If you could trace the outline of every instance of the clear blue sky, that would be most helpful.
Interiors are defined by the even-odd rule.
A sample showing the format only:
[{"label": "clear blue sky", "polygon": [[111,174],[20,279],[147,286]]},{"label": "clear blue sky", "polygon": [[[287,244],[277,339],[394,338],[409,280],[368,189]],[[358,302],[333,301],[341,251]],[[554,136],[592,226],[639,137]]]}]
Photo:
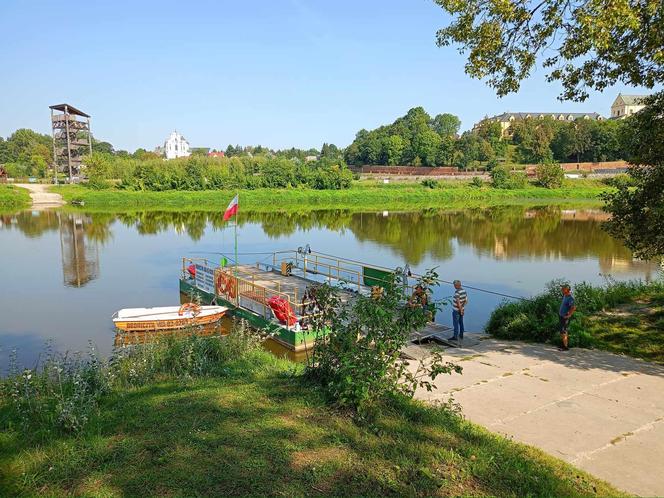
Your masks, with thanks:
[{"label": "clear blue sky", "polygon": [[0,79],[0,136],[7,136],[17,128],[26,127],[50,134],[48,105],[66,102],[92,114],[94,135],[130,152],[139,147],[153,149],[176,127],[193,146],[224,147],[228,144],[260,144],[272,147],[319,147],[325,141],[346,147],[359,129],[389,123],[413,106],[422,106],[432,115],[446,111],[460,116],[464,130],[483,117],[505,111],[595,111],[608,116],[610,105],[618,92],[636,93],[641,90],[619,86],[593,95],[583,104],[557,102],[559,86],[546,83],[541,69],[526,82],[519,93],[500,99],[482,82],[470,79],[463,71],[464,59],[453,47],[439,48],[435,46],[435,31],[446,23],[446,14],[430,0],[315,0],[101,1],[1,0],[0,5],[0,41],[3,75]]}]

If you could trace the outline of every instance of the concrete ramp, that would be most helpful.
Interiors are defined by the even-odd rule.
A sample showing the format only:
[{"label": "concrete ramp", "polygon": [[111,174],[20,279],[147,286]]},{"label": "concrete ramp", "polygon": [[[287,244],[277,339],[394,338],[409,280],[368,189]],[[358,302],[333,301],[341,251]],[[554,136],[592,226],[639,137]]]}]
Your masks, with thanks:
[{"label": "concrete ramp", "polygon": [[29,191],[32,202],[32,207],[36,209],[56,207],[60,207],[66,203],[59,194],[47,191],[50,185],[44,184],[14,184],[18,187],[23,188]]}]

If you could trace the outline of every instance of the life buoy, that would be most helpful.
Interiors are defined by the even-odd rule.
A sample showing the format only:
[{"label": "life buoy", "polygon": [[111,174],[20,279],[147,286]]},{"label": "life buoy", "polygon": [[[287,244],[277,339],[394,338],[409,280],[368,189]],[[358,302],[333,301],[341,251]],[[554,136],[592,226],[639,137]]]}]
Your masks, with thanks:
[{"label": "life buoy", "polygon": [[278,296],[272,296],[267,302],[277,319],[282,323],[292,326],[296,324],[298,320],[289,303],[285,298]]},{"label": "life buoy", "polygon": [[201,306],[195,303],[193,303],[189,302],[182,305],[179,309],[178,314],[179,316],[183,316],[185,312],[191,311],[190,312],[195,316],[197,316],[201,311]]}]

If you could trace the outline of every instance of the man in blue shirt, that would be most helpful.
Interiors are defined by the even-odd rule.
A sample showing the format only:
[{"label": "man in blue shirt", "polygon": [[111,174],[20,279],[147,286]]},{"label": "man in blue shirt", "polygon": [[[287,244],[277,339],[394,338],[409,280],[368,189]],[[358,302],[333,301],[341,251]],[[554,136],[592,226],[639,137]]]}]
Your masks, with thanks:
[{"label": "man in blue shirt", "polygon": [[567,284],[561,285],[561,289],[563,297],[559,311],[559,317],[560,331],[562,342],[562,346],[561,350],[566,351],[568,350],[568,333],[569,323],[572,316],[576,309],[574,298],[571,293],[571,287]]}]

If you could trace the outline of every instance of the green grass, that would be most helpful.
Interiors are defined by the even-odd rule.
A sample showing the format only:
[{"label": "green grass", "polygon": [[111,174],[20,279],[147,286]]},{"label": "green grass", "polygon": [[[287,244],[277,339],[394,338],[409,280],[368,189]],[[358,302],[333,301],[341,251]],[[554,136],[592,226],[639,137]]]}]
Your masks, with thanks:
[{"label": "green grass", "polygon": [[[660,279],[649,282],[637,281],[618,282],[609,281],[603,285],[593,285],[583,282],[571,286],[577,308],[570,323],[569,336],[570,346],[594,348],[624,354],[664,365],[664,282]],[[558,314],[561,298],[559,280],[548,283],[546,291],[526,300],[506,302],[498,306],[492,313],[485,328],[486,332],[500,338],[530,341],[560,343]]]},{"label": "green grass", "polygon": [[[547,203],[564,203],[572,201],[582,201],[599,202],[599,195],[608,188],[596,181],[582,180],[577,183],[568,182],[562,189],[546,189],[533,186],[517,190],[503,190],[487,187],[479,188],[470,186],[467,182],[443,182],[441,188],[426,188],[419,184],[405,183],[380,184],[375,182],[355,182],[352,188],[347,190],[275,189],[240,190],[241,208],[253,210],[355,208],[379,210],[392,210],[455,205],[473,206],[519,203],[530,203],[540,201]],[[60,193],[67,202],[83,200],[86,210],[172,209],[218,210],[225,208],[236,191],[176,191],[154,192],[115,190],[92,190],[82,186],[53,187],[54,192]]]},{"label": "green grass", "polygon": [[631,299],[625,304],[590,317],[588,321],[588,331],[595,340],[596,347],[610,351],[643,359],[649,361],[664,364],[664,291],[642,294]]},{"label": "green grass", "polygon": [[358,426],[346,415],[329,410],[318,393],[295,374],[293,365],[263,352],[256,352],[227,366],[226,375],[188,380],[166,380],[108,395],[83,432],[73,436],[51,434],[36,439],[11,429],[0,432],[0,495],[96,496],[353,495],[396,495],[401,496],[458,495],[539,496],[616,495],[620,493],[607,484],[533,448],[507,440],[440,409],[406,401],[385,410],[371,427]]},{"label": "green grass", "polygon": [[30,197],[27,190],[9,185],[0,185],[0,210],[10,210],[24,208],[30,206]]}]

